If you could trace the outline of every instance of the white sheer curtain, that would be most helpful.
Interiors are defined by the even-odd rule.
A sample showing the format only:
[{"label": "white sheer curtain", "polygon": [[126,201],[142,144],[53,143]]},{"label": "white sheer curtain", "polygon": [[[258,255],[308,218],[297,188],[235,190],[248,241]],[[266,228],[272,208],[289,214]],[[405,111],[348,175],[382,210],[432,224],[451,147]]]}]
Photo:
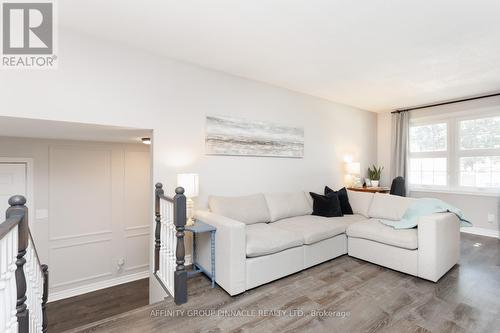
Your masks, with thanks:
[{"label": "white sheer curtain", "polygon": [[393,179],[399,176],[403,177],[405,181],[405,187],[408,195],[408,163],[409,141],[409,123],[410,115],[409,111],[400,111],[392,114],[391,143],[391,178]]}]

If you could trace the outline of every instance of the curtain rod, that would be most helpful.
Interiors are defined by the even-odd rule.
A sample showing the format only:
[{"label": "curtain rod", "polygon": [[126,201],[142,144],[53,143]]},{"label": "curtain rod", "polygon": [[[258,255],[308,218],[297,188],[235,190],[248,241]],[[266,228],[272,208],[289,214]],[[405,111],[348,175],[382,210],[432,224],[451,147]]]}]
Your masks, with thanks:
[{"label": "curtain rod", "polygon": [[426,108],[441,106],[451,104],[463,102],[480,99],[498,96],[500,96],[500,93],[493,93],[495,94],[491,94],[474,97],[467,98],[449,101],[420,106],[403,109],[390,112],[393,113],[398,113],[402,112],[409,111]]}]

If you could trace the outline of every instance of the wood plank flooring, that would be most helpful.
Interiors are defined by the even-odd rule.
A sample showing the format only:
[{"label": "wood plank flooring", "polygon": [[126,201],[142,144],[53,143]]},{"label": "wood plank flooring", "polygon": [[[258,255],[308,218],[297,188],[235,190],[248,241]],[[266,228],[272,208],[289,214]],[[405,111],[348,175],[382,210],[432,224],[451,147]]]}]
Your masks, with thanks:
[{"label": "wood plank flooring", "polygon": [[52,302],[47,304],[48,328],[48,332],[53,333],[63,332],[68,330],[122,313],[145,306],[149,304],[149,279],[146,278],[112,287],[58,301]]},{"label": "wood plank flooring", "polygon": [[[175,306],[171,299],[123,314],[77,329],[72,332],[324,332],[500,332],[500,243],[498,239],[463,234],[461,244],[462,256],[460,262],[437,283],[427,281],[346,256],[340,257],[309,269],[257,288],[232,298],[220,288],[211,289],[208,278],[201,276],[189,281],[189,302],[179,307]],[[265,310],[276,311],[272,314],[259,312]],[[284,315],[278,315],[277,310],[283,311]],[[318,310],[327,311],[322,313],[313,313]]]}]

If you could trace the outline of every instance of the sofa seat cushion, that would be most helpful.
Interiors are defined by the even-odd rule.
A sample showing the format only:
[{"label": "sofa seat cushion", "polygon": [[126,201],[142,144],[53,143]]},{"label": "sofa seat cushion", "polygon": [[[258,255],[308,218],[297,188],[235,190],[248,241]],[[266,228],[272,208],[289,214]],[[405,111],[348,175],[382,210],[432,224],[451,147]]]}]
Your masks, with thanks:
[{"label": "sofa seat cushion", "polygon": [[246,226],[246,257],[257,257],[276,253],[291,248],[303,245],[303,239],[301,235],[284,229],[276,228],[269,224],[261,223],[249,225]]},{"label": "sofa seat cushion", "polygon": [[417,229],[403,229],[397,230],[389,226],[383,224],[376,219],[371,219],[369,220],[353,223],[347,227],[346,234],[350,237],[360,238],[375,241],[381,243],[406,249],[413,250],[418,248],[418,242]]},{"label": "sofa seat cushion", "polygon": [[329,218],[312,215],[303,215],[305,216],[300,216],[283,219],[273,223],[273,227],[299,234],[303,239],[304,244],[310,245],[335,236],[344,233],[348,224],[349,224],[348,220],[343,220],[343,217],[335,217]]}]

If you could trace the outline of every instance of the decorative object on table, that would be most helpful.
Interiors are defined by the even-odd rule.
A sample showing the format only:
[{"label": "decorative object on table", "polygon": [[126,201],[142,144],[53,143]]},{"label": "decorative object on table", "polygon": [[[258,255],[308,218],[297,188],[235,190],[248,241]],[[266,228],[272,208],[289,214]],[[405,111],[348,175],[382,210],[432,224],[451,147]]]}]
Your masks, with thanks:
[{"label": "decorative object on table", "polygon": [[338,217],[343,215],[341,208],[340,201],[338,196],[335,192],[331,192],[326,195],[321,195],[316,193],[310,192],[310,194],[313,200],[313,211],[312,215],[327,217]]},{"label": "decorative object on table", "polygon": [[355,177],[353,183],[353,187],[360,188],[364,187],[363,186],[363,184],[360,177]]},{"label": "decorative object on table", "polygon": [[349,162],[351,163],[346,163],[346,171],[350,179],[350,183],[349,185],[353,187],[362,187],[362,182],[360,177],[359,177],[361,170],[360,163],[358,162]]},{"label": "decorative object on table", "polygon": [[383,165],[382,167],[377,167],[374,165],[373,164],[373,169],[369,167],[368,170],[368,175],[371,182],[371,186],[374,187],[378,187],[382,171],[384,169]]},{"label": "decorative object on table", "polygon": [[294,127],[279,125],[267,122],[259,121],[253,121],[230,117],[222,116],[206,116],[206,154],[213,155],[233,155],[256,156],[302,158],[304,154],[304,129],[301,127]]},{"label": "decorative object on table", "polygon": [[[216,227],[202,222],[197,220],[194,224],[186,227],[185,231],[193,233],[193,251],[192,255],[193,261],[193,270],[188,272],[188,278],[196,274],[201,272],[208,276],[211,280],[212,288],[216,287],[215,286],[215,239]],[[210,232],[210,239],[211,261],[211,269],[209,273],[201,264],[196,262],[196,236],[205,232]]]},{"label": "decorative object on table", "polygon": [[184,188],[184,194],[188,200],[186,200],[187,220],[186,225],[189,226],[193,225],[194,221],[193,219],[194,207],[194,203],[192,199],[198,196],[199,192],[199,179],[198,174],[177,174],[177,185]]},{"label": "decorative object on table", "polygon": [[332,190],[329,186],[325,186],[324,192],[325,196],[327,196],[331,193],[335,193],[338,197],[340,202],[341,210],[343,215],[352,215],[353,211],[351,206],[349,202],[348,195],[347,191],[345,187],[342,188],[337,191]]},{"label": "decorative object on table", "polygon": [[371,186],[371,182],[370,178],[365,178],[365,186],[367,187],[371,187],[372,185]]}]

